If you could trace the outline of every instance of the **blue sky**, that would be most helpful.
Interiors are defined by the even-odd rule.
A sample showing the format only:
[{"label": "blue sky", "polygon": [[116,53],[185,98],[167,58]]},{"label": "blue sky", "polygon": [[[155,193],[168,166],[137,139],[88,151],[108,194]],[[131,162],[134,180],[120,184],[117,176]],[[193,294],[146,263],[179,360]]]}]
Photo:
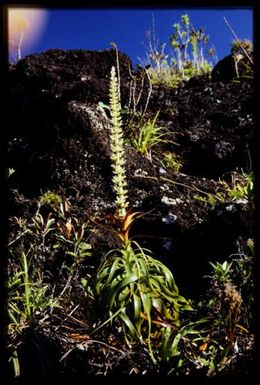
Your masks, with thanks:
[{"label": "blue sky", "polygon": [[35,43],[30,48],[24,47],[23,52],[23,56],[31,53],[44,51],[51,48],[66,49],[83,49],[98,50],[110,48],[110,42],[115,42],[119,50],[128,54],[131,58],[134,64],[139,62],[138,57],[145,58],[145,49],[142,42],[146,43],[145,32],[152,28],[152,19],[154,16],[156,39],[163,43],[168,41],[169,37],[173,31],[172,25],[180,20],[181,15],[188,13],[191,22],[196,29],[204,25],[206,33],[210,36],[210,43],[215,47],[219,60],[229,53],[231,44],[233,37],[230,31],[224,22],[223,16],[225,16],[240,39],[253,39],[253,12],[249,9],[229,8],[215,9],[217,8],[187,9],[140,9],[85,9],[72,9],[64,10],[60,9],[50,10],[47,13],[47,21],[43,31]]}]

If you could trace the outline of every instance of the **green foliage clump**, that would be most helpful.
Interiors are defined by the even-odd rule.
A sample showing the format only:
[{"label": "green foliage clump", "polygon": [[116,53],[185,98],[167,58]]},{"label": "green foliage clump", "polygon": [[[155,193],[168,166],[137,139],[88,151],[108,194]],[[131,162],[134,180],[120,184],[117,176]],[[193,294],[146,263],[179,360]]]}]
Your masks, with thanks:
[{"label": "green foliage clump", "polygon": [[8,289],[9,293],[8,300],[8,313],[13,325],[19,333],[25,326],[28,322],[32,320],[36,313],[42,312],[46,307],[52,307],[57,305],[57,300],[51,296],[45,294],[49,289],[48,285],[44,285],[41,277],[36,275],[36,278],[31,270],[30,272],[30,261],[27,254],[24,251],[20,259],[19,268],[9,277],[8,284]]},{"label": "green foliage clump", "polygon": [[136,150],[142,154],[146,155],[150,160],[151,158],[151,149],[156,145],[163,142],[167,142],[167,140],[162,138],[164,138],[166,134],[166,133],[163,127],[155,127],[159,112],[157,112],[153,118],[154,119],[150,119],[141,126],[137,137],[132,139],[131,143]]},{"label": "green foliage clump", "polygon": [[204,194],[196,195],[195,194],[194,198],[207,204],[209,204],[213,207],[218,203],[224,204],[234,202],[248,201],[253,202],[254,184],[254,178],[252,173],[247,173],[243,172],[240,174],[234,173],[232,178],[231,185],[224,181],[220,181],[221,186],[221,190],[215,193],[209,193],[200,191]]},{"label": "green foliage clump", "polygon": [[242,250],[237,254],[231,255],[229,261],[210,263],[212,270],[211,275],[207,276],[209,280],[209,288],[203,295],[201,301],[193,305],[196,309],[195,315],[183,322],[179,329],[164,328],[161,332],[161,339],[159,355],[163,369],[168,374],[191,374],[200,370],[208,376],[212,376],[232,370],[240,360],[245,360],[248,354],[248,350],[252,345],[253,337],[251,333],[253,322],[254,291],[252,263],[253,254],[251,254],[253,241],[248,239],[248,251],[246,255]]},{"label": "green foliage clump", "polygon": [[233,57],[235,62],[235,66],[236,74],[237,78],[253,78],[254,69],[253,50],[253,45],[251,41],[247,39],[243,40],[236,39],[232,43],[231,49],[231,53]]},{"label": "green foliage clump", "polygon": [[241,54],[245,55],[248,54],[252,59],[253,49],[253,45],[251,41],[247,39],[241,40],[237,39],[232,42],[231,51],[232,54]]},{"label": "green foliage clump", "polygon": [[21,375],[19,357],[17,351],[18,347],[20,344],[24,330],[29,327],[31,323],[38,319],[38,321],[49,318],[51,308],[59,306],[59,300],[52,295],[50,286],[43,283],[43,280],[41,276],[34,273],[30,266],[30,261],[27,255],[23,250],[17,270],[9,274],[7,285],[8,293],[8,300],[7,305],[9,321],[8,324],[8,348],[11,360],[13,364],[15,378]]},{"label": "green foliage clump", "polygon": [[154,359],[151,343],[152,324],[157,320],[161,320],[161,325],[166,322],[176,329],[180,324],[180,312],[184,310],[191,310],[191,307],[183,296],[180,295],[172,274],[168,268],[159,261],[150,256],[150,251],[141,247],[135,242],[135,249],[130,242],[120,250],[113,250],[108,253],[105,261],[98,271],[96,283],[96,290],[100,297],[101,306],[113,321],[120,320],[123,326],[124,334],[127,340],[148,341],[148,344],[151,356]]},{"label": "green foliage clump", "polygon": [[61,204],[62,203],[62,199],[61,196],[52,191],[49,191],[43,194],[39,197],[39,206],[46,205],[50,205],[57,206]]},{"label": "green foliage clump", "polygon": [[[173,49],[175,50],[177,58],[177,64],[174,59],[174,64],[183,78],[189,78],[192,76],[200,75],[211,72],[212,67],[205,58],[203,50],[209,39],[209,35],[206,35],[203,27],[197,30],[191,25],[189,16],[186,14],[181,16],[181,22],[173,24],[174,33],[170,37],[170,43]],[[191,55],[189,52],[191,48]]]},{"label": "green foliage clump", "polygon": [[164,166],[172,170],[174,174],[178,174],[182,166],[182,164],[174,152],[168,152],[164,154],[164,157],[162,161],[163,166]]},{"label": "green foliage clump", "polygon": [[[169,38],[170,51],[169,55],[165,53],[167,45],[166,43],[160,44],[155,41],[155,36],[151,42],[151,34],[149,31],[147,34],[148,45],[147,50],[147,58],[144,64],[149,64],[150,68],[148,69],[152,83],[155,84],[162,83],[172,87],[178,86],[183,80],[188,80],[192,77],[200,75],[209,74],[213,67],[211,62],[206,58],[205,51],[207,47],[209,39],[209,36],[205,34],[205,31],[203,27],[196,30],[190,22],[190,17],[185,13],[181,18],[180,22],[172,24],[174,31]],[[207,57],[215,57],[215,52],[212,47],[207,50]],[[155,31],[153,31],[153,35],[155,35]]]},{"label": "green foliage clump", "polygon": [[[12,237],[8,243],[9,261],[7,280],[8,300],[7,304],[8,320],[8,351],[13,365],[15,377],[21,375],[19,346],[23,344],[24,332],[38,324],[44,325],[44,322],[48,323],[53,315],[53,308],[60,307],[63,294],[70,286],[72,279],[78,277],[80,269],[85,258],[91,256],[91,246],[87,241],[86,223],[75,217],[70,211],[70,207],[67,201],[61,200],[60,196],[51,192],[42,195],[38,201],[37,211],[31,218],[11,217],[10,222],[13,230]],[[53,283],[53,278],[49,273],[50,265],[60,260],[59,266],[55,272],[59,278],[58,282]],[[92,293],[86,288],[90,298]],[[18,254],[22,257],[17,258]]]}]

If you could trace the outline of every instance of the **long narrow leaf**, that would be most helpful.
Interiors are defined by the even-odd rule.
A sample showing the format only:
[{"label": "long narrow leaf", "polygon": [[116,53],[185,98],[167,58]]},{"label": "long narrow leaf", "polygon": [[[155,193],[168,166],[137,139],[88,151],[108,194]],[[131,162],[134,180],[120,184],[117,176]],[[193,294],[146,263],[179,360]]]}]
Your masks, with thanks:
[{"label": "long narrow leaf", "polygon": [[119,294],[120,290],[132,282],[134,282],[138,280],[138,276],[137,275],[133,273],[125,278],[117,285],[116,289],[111,297],[109,305],[110,308],[112,308],[117,295]]}]

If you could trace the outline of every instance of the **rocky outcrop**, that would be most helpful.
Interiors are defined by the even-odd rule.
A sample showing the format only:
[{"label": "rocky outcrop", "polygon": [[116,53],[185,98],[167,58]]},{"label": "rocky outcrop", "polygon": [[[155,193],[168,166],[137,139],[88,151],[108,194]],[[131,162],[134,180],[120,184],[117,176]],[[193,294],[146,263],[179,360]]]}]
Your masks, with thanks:
[{"label": "rocky outcrop", "polygon": [[[222,189],[218,178],[223,178],[230,184],[230,173],[243,170],[250,171],[253,144],[252,83],[247,78],[235,83],[218,81],[212,81],[210,77],[193,78],[178,89],[164,86],[154,86],[144,120],[150,118],[160,111],[156,124],[165,128],[167,133],[167,142],[161,143],[156,147],[151,159],[137,152],[129,143],[125,144],[126,165],[130,206],[135,210],[142,211],[145,215],[137,220],[132,227],[131,236],[153,251],[154,255],[172,269],[178,285],[184,295],[195,296],[203,291],[203,276],[208,273],[209,261],[222,261],[246,244],[247,239],[253,237],[253,203],[246,200],[235,200],[231,202],[219,202],[214,205],[194,199],[195,195],[214,194]],[[30,217],[39,195],[49,190],[54,191],[69,200],[77,217],[86,220],[92,216],[100,217],[115,212],[114,195],[111,185],[112,174],[110,161],[109,134],[109,121],[106,110],[98,103],[108,104],[110,67],[117,64],[115,50],[95,52],[78,50],[72,51],[51,50],[40,54],[30,55],[13,66],[9,74],[9,140],[7,164],[16,171],[9,179],[10,189],[9,215]],[[129,92],[131,84],[129,69],[133,71],[130,59],[119,51],[122,106],[126,108],[129,103]],[[99,228],[99,233],[92,231],[89,241],[93,244],[94,264],[98,265],[104,252],[106,236]],[[176,154],[182,165],[180,172],[176,174],[162,163],[165,153],[170,151]],[[149,94],[148,83],[145,82],[138,109],[143,112]],[[141,91],[141,83],[137,83],[137,91]],[[81,364],[76,358],[76,366]]]},{"label": "rocky outcrop", "polygon": [[240,53],[236,53],[234,52],[226,56],[218,62],[212,71],[212,81],[228,81],[236,79],[243,77],[249,77],[253,78],[253,55],[252,51],[247,52],[240,49]]},{"label": "rocky outcrop", "polygon": [[[200,262],[216,257],[225,258],[230,253],[234,252],[239,238],[246,238],[252,235],[252,209],[249,204],[232,204],[232,211],[223,206],[213,208],[194,199],[198,189],[208,192],[217,192],[219,178],[235,170],[248,169],[253,136],[252,99],[252,89],[250,81],[235,83],[211,82],[210,78],[196,78],[177,90],[161,86],[154,86],[148,109],[148,115],[152,116],[160,110],[158,125],[167,128],[169,142],[160,144],[152,162],[126,144],[126,153],[130,203],[134,207],[145,211],[154,210],[153,214],[139,221],[133,229],[133,234],[141,231],[142,236],[157,253],[172,262],[170,255],[174,255],[174,265],[180,265],[180,278],[182,274],[183,257],[190,263],[199,256]],[[42,191],[53,190],[70,199],[81,212],[105,214],[113,211],[113,194],[111,186],[111,171],[109,155],[109,122],[105,111],[97,102],[107,103],[108,97],[110,67],[116,64],[115,52],[111,50],[98,52],[84,51],[66,51],[52,50],[41,54],[29,56],[18,63],[10,73],[10,102],[11,106],[8,159],[8,164],[16,170],[11,180],[11,187],[33,201]],[[130,83],[129,74],[130,60],[126,55],[119,53],[123,106],[127,101]],[[163,155],[168,150],[177,154],[183,165],[181,174],[175,175],[160,163]],[[12,212],[18,209],[13,200]],[[189,272],[185,276],[189,279]]]}]

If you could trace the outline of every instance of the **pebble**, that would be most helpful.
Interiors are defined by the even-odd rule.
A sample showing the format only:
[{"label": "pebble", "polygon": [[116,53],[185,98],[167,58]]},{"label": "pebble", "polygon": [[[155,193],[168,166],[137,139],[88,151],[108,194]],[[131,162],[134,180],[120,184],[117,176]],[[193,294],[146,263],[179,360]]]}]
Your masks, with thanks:
[{"label": "pebble", "polygon": [[169,211],[168,215],[162,218],[162,222],[168,225],[169,224],[171,224],[175,222],[177,218],[177,216],[170,212]]}]

